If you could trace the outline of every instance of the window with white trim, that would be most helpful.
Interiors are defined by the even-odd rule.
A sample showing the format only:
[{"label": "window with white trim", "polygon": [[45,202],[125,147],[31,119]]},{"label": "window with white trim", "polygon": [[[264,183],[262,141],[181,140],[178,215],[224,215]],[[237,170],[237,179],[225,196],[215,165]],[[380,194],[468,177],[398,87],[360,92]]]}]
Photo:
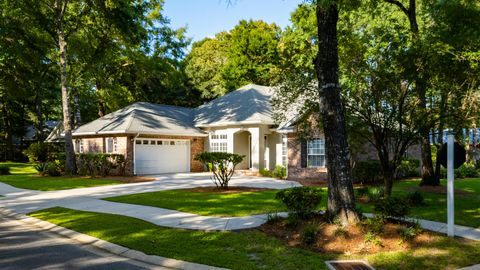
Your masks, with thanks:
[{"label": "window with white trim", "polygon": [[115,137],[109,137],[107,138],[106,139],[106,153],[113,153],[117,152],[117,138]]},{"label": "window with white trim", "polygon": [[283,166],[287,166],[287,136],[283,135],[282,138],[282,164]]},{"label": "window with white trim", "polygon": [[210,137],[210,152],[227,152],[228,150],[228,139],[227,134],[211,134]]},{"label": "window with white trim", "polygon": [[308,141],[307,146],[307,163],[308,167],[325,167],[325,140],[323,139],[313,139]]}]

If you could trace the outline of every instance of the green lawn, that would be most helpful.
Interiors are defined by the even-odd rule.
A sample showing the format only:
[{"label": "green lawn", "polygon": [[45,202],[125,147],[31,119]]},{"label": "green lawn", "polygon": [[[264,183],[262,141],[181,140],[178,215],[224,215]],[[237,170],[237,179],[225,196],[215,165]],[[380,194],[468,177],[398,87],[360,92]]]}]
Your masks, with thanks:
[{"label": "green lawn", "polygon": [[51,208],[29,214],[34,217],[117,244],[151,254],[193,262],[234,269],[325,269],[324,260],[339,258],[343,259],[354,258],[366,258],[376,269],[454,269],[474,264],[480,263],[480,243],[460,240],[454,240],[439,236],[433,241],[420,248],[409,251],[393,252],[387,252],[362,256],[350,257],[345,255],[316,253],[296,248],[287,247],[283,243],[256,230],[236,232],[209,232],[164,228],[135,218],[116,215],[79,211],[61,208]]},{"label": "green lawn", "polygon": [[[455,195],[455,224],[463,225],[473,227],[480,228],[480,179],[459,179],[455,181],[455,188],[463,190],[468,193]],[[426,205],[422,206],[412,207],[410,216],[434,221],[445,222],[447,221],[447,201],[446,194],[440,194],[428,192],[421,192],[424,196]],[[407,181],[399,181],[394,184],[393,193],[395,195],[403,195],[409,192],[413,188],[417,187],[420,181],[421,180],[409,180]],[[359,204],[364,212],[373,212],[373,205]],[[442,180],[441,185],[446,187],[446,180]]]},{"label": "green lawn", "polygon": [[121,184],[120,181],[104,179],[93,179],[74,177],[42,177],[35,174],[36,172],[32,164],[24,163],[17,163],[7,162],[5,163],[0,163],[10,166],[11,175],[0,175],[0,182],[2,182],[18,188],[46,191],[68,189],[116,184]]},{"label": "green lawn", "polygon": [[144,193],[115,197],[104,199],[109,201],[116,202],[144,205],[170,209],[207,216],[245,216],[264,213],[285,211],[284,205],[274,198],[277,190],[270,190],[250,192],[242,192],[226,194],[210,192],[197,192],[186,189],[181,190],[170,190]]}]

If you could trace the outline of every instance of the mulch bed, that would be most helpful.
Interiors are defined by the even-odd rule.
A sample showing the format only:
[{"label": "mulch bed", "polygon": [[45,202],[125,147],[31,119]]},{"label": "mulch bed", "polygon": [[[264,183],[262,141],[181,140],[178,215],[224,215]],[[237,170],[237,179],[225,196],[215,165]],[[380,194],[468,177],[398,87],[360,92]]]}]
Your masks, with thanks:
[{"label": "mulch bed", "polygon": [[[360,224],[356,225],[352,225],[346,230],[340,230],[338,225],[329,223],[321,216],[319,216],[309,221],[302,221],[294,227],[288,225],[285,219],[264,224],[259,229],[268,235],[272,236],[280,240],[289,246],[302,248],[321,253],[333,253],[350,255],[351,254],[369,254],[388,251],[398,251],[411,249],[436,240],[435,234],[427,232],[422,232],[408,242],[403,241],[398,231],[406,225],[392,223],[388,223],[383,226],[384,230],[378,237],[379,241],[374,243],[365,241],[365,236],[368,230]],[[302,244],[301,237],[301,233],[308,224],[316,224],[318,231],[313,244],[309,245]]]}]

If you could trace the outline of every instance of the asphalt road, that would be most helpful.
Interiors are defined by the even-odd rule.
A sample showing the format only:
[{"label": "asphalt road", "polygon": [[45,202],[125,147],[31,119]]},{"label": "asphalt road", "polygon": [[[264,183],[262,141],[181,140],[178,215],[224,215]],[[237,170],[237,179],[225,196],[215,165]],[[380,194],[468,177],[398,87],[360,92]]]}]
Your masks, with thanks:
[{"label": "asphalt road", "polygon": [[9,218],[0,217],[0,270],[54,269],[113,269],[117,270],[124,269],[130,270],[151,269],[168,269],[161,267],[156,267],[105,252],[95,248],[82,245],[74,241],[52,233],[42,231],[37,228]]}]

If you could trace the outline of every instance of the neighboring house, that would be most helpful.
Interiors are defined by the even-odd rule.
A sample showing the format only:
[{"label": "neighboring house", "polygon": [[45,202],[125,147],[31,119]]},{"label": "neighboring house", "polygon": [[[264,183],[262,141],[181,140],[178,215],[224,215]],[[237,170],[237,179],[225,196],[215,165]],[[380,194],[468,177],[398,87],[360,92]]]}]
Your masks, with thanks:
[{"label": "neighboring house", "polygon": [[91,152],[117,153],[126,155],[126,173],[132,175],[155,174],[177,172],[197,172],[205,170],[203,165],[194,159],[196,154],[205,151],[219,151],[235,153],[246,156],[244,161],[237,166],[238,169],[256,171],[263,169],[273,169],[277,165],[287,166],[288,178],[326,178],[325,157],[325,146],[323,136],[319,136],[315,139],[301,142],[296,136],[296,128],[292,125],[276,125],[272,118],[272,109],[270,103],[273,88],[250,84],[196,108],[187,108],[138,102],[79,127],[73,133],[75,149],[76,153]]}]

